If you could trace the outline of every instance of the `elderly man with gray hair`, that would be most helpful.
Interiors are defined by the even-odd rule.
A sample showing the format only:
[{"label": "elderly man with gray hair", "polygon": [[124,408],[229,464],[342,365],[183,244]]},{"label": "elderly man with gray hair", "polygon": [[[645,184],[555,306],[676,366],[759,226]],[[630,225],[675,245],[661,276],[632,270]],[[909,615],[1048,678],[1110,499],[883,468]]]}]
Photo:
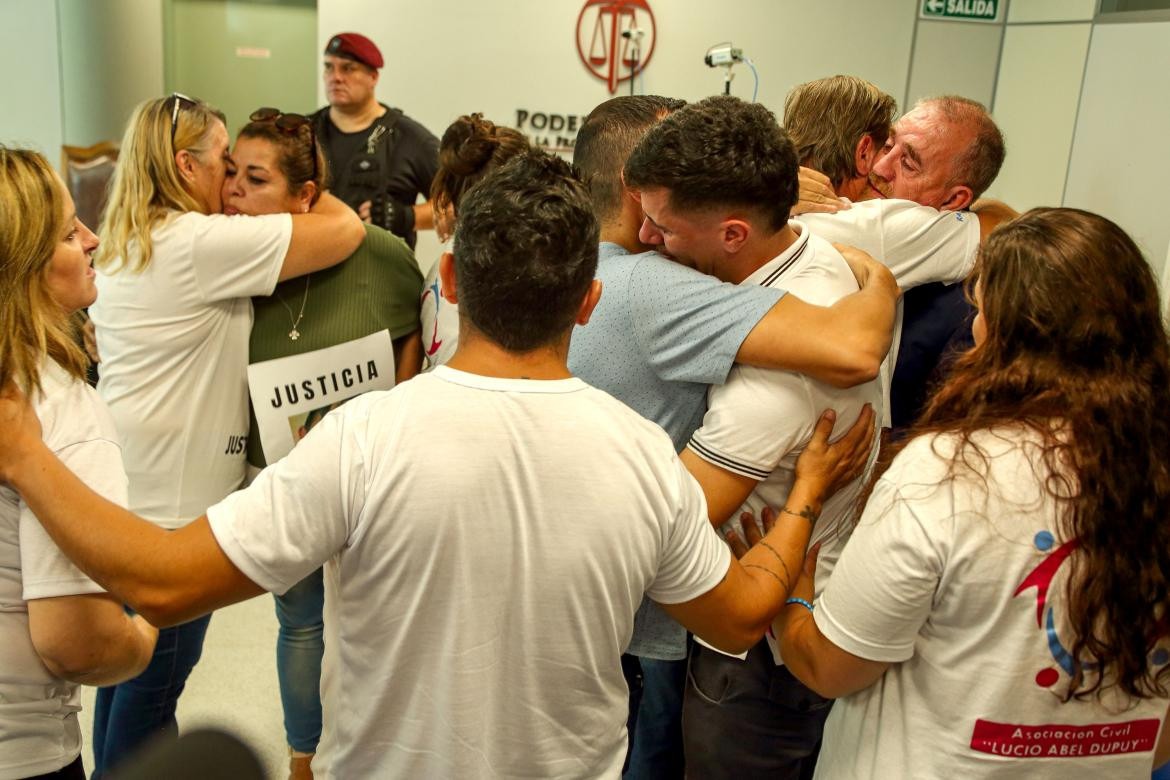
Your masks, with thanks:
[{"label": "elderly man with gray hair", "polygon": [[[954,285],[970,274],[980,242],[1001,222],[1017,214],[1003,203],[979,198],[993,182],[1006,156],[1003,136],[982,104],[960,96],[926,98],[891,125],[896,102],[872,83],[853,76],[836,76],[801,84],[792,90],[785,102],[784,125],[794,143],[800,163],[825,175],[847,206],[833,213],[805,213],[801,217],[816,233],[836,242],[858,246],[888,266],[906,296],[899,308],[893,344],[880,372],[885,396],[884,428],[894,425],[890,391],[899,357],[905,311],[915,314],[910,342],[926,368],[910,372],[917,378],[898,383],[920,394],[950,334],[962,329],[961,289]],[[909,292],[926,285],[924,292]]]}]

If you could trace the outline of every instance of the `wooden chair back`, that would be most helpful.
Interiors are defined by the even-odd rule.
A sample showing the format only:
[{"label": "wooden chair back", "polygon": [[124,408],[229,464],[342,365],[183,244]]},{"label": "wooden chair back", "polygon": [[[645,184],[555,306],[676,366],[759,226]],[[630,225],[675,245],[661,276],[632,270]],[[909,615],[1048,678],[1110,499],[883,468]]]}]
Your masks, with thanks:
[{"label": "wooden chair back", "polygon": [[76,205],[79,218],[87,227],[96,232],[107,202],[109,187],[118,158],[119,148],[116,142],[106,141],[88,147],[62,146],[62,175]]}]

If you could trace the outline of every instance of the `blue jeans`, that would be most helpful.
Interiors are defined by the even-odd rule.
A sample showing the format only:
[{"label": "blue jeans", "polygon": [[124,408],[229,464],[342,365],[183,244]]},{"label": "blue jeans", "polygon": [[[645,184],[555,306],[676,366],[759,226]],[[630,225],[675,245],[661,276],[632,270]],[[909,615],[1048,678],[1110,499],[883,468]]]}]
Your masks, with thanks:
[{"label": "blue jeans", "polygon": [[629,735],[629,748],[622,780],[650,780],[682,778],[684,773],[681,721],[687,664],[687,660],[667,661],[631,656],[623,655],[623,668],[630,690],[630,713],[627,723]]},{"label": "blue jeans", "polygon": [[188,677],[201,655],[205,635],[211,618],[209,614],[186,623],[161,630],[153,655],[146,669],[137,677],[112,687],[99,688],[95,702],[93,745],[95,766],[92,778],[99,778],[157,734],[166,734],[174,739],[178,732],[175,709]]},{"label": "blue jeans", "polygon": [[324,601],[323,573],[319,568],[281,596],[275,596],[276,614],[280,625],[277,644],[277,669],[287,742],[295,751],[314,754],[320,738],[322,725],[322,712],[320,694],[321,665],[324,648],[322,609]]}]

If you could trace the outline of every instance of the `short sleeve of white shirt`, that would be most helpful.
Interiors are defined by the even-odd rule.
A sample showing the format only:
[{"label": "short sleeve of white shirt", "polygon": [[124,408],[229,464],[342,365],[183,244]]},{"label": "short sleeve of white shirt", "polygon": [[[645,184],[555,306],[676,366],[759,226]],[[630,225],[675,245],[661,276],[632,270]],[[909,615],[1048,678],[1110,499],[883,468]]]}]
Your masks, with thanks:
[{"label": "short sleeve of white shirt", "polygon": [[183,214],[175,220],[191,219],[194,227],[187,233],[196,285],[203,300],[207,302],[272,295],[291,242],[292,219],[289,213],[255,216],[197,215]]},{"label": "short sleeve of white shirt", "polygon": [[681,603],[696,598],[717,586],[726,575],[731,562],[729,550],[709,522],[705,498],[700,487],[676,456],[673,464],[678,482],[677,512],[664,548],[657,576],[646,592],[652,600],[665,604]]},{"label": "short sleeve of white shirt", "polygon": [[721,468],[752,479],[763,480],[771,474],[787,454],[809,438],[813,431],[807,422],[817,419],[818,412],[812,410],[804,378],[792,373],[737,365],[725,385],[712,387],[709,394],[709,406],[700,428],[692,437],[687,447],[704,459]]},{"label": "short sleeve of white shirt", "polygon": [[354,531],[354,518],[359,517],[363,506],[366,469],[361,448],[352,428],[362,426],[368,404],[385,393],[371,392],[326,415],[286,457],[265,469],[249,487],[232,494],[206,511],[212,531],[220,547],[239,570],[265,590],[282,594],[349,544]]},{"label": "short sleeve of white shirt", "polygon": [[921,518],[901,495],[888,473],[875,486],[861,518],[844,548],[831,578],[818,600],[814,618],[822,634],[841,649],[865,659],[887,662],[900,662],[911,658],[920,629],[929,616],[945,563],[945,542],[939,538],[939,528],[948,525],[946,518]]},{"label": "short sleeve of white shirt", "polygon": [[906,200],[881,199],[854,203],[850,209],[831,214],[804,214],[800,219],[808,224],[816,234],[830,241],[853,245],[868,252],[888,267],[903,290],[934,282],[954,283],[965,279],[973,269],[980,240],[980,229],[977,215],[964,211],[941,211]]},{"label": "short sleeve of white shirt", "polygon": [[[42,380],[46,393],[43,399],[33,404],[41,420],[44,441],[51,451],[93,491],[122,507],[127,503],[127,481],[112,420],[107,409],[90,387],[70,377],[53,363],[46,368]],[[27,505],[20,501],[19,544],[23,599],[28,600],[104,592],[102,588],[87,577],[61,552]]]}]

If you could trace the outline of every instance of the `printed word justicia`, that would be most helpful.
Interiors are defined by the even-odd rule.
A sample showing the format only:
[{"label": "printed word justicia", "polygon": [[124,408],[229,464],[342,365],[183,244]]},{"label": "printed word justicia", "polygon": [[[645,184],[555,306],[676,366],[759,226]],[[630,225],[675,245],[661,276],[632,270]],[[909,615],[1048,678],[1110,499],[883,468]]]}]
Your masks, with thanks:
[{"label": "printed word justicia", "polygon": [[274,396],[271,401],[272,408],[280,408],[285,404],[294,405],[304,401],[311,401],[319,397],[326,398],[332,393],[378,378],[378,370],[375,360],[368,360],[364,366],[360,363],[351,368],[347,368],[304,380],[299,383],[291,383],[274,387]]}]

